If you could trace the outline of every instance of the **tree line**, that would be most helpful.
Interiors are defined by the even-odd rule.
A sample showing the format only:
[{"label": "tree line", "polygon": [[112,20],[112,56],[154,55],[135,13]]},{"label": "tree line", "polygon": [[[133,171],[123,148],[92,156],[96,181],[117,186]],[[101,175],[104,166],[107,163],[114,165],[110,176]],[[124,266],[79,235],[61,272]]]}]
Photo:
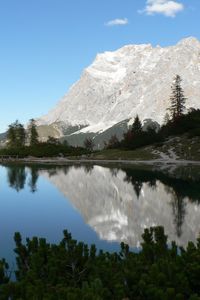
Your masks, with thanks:
[{"label": "tree line", "polygon": [[58,156],[62,157],[67,156],[77,156],[86,155],[90,153],[92,148],[89,141],[85,148],[81,147],[74,147],[69,145],[66,140],[62,141],[62,142],[58,139],[54,137],[49,136],[46,141],[41,141],[39,137],[36,121],[33,119],[31,119],[26,129],[25,129],[23,124],[22,124],[17,120],[13,123],[9,125],[7,133],[6,142],[6,146],[0,149],[0,155],[13,156],[17,155],[20,158],[31,156],[36,157],[54,157]]},{"label": "tree line", "polygon": [[8,130],[7,135],[7,139],[8,147],[13,148],[19,147],[18,148],[25,146],[25,144],[29,144],[30,146],[34,146],[38,144],[39,140],[36,123],[34,119],[31,119],[28,126],[27,130],[26,131],[24,127],[17,119],[14,123],[10,124]]},{"label": "tree line", "polygon": [[142,123],[137,114],[132,125],[124,134],[122,140],[119,140],[116,135],[111,136],[108,142],[105,143],[105,148],[110,149],[118,148],[129,149],[134,149],[148,145],[156,143],[164,142],[166,138],[170,136],[179,135],[183,134],[187,132],[189,137],[200,136],[200,110],[196,110],[192,107],[186,114],[186,109],[185,105],[187,98],[185,97],[183,89],[181,84],[182,80],[180,76],[176,75],[173,83],[171,88],[170,105],[167,109],[163,122],[162,126],[158,129],[155,123],[149,124],[145,130],[143,128]]},{"label": "tree line", "polygon": [[[163,125],[159,128],[156,126],[156,122],[151,122],[144,131],[142,123],[138,115],[135,116],[132,126],[124,133],[123,137],[120,141],[116,135],[112,135],[108,141],[104,143],[106,149],[122,148],[123,149],[134,149],[156,143],[162,143],[171,135],[180,135],[188,131],[190,137],[196,136],[200,136],[200,110],[192,109],[186,113],[186,109],[185,105],[187,98],[186,98],[181,84],[182,80],[180,76],[176,74],[171,89],[170,103],[163,121]],[[69,146],[66,140],[62,143],[56,138],[49,136],[45,143],[40,142],[37,130],[37,126],[35,120],[31,119],[26,130],[22,124],[17,121],[9,125],[7,136],[7,145],[9,149],[18,149],[28,145],[32,148],[35,148],[36,146],[45,148],[45,144],[52,146],[48,148],[54,148],[54,151],[48,150],[53,154],[59,154],[58,148],[62,145]],[[86,153],[88,154],[94,151],[95,145],[93,138],[86,138],[83,145],[85,152],[82,147],[71,147],[71,149],[75,148],[79,148],[79,152],[83,154]],[[43,152],[43,157],[49,154]],[[22,153],[25,155],[27,151]],[[67,151],[64,148],[64,153]]]}]

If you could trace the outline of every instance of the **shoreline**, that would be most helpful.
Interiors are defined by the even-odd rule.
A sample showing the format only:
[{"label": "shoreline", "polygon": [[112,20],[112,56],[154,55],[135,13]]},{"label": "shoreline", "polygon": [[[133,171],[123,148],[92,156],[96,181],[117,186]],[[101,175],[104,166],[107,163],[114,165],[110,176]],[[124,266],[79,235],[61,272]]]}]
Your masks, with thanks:
[{"label": "shoreline", "polygon": [[108,164],[109,163],[113,164],[114,163],[136,165],[140,164],[147,165],[184,165],[182,166],[191,165],[196,165],[200,166],[200,161],[188,160],[166,159],[143,160],[137,160],[109,159],[94,159],[90,158],[86,159],[87,158],[81,159],[73,159],[61,158],[55,157],[57,158],[34,158],[10,159],[0,160],[0,164],[18,163],[35,164],[55,164],[59,165],[78,164],[88,164],[86,163],[95,164],[104,163]]}]

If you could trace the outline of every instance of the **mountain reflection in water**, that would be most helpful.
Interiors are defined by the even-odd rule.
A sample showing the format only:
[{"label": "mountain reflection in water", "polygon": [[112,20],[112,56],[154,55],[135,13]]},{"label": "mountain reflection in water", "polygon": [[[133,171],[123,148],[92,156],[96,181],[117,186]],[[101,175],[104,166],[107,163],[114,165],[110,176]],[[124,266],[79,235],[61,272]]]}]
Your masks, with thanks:
[{"label": "mountain reflection in water", "polygon": [[[7,167],[7,172],[8,182],[10,186],[18,191],[24,188],[26,180],[27,173],[29,173],[29,179],[28,184],[31,192],[37,192],[37,180],[39,176],[48,179],[70,202],[82,216],[87,224],[89,224],[96,232],[100,238],[108,241],[125,242],[134,247],[140,245],[141,238],[144,228],[159,225],[163,225],[170,240],[174,240],[181,245],[186,245],[189,240],[195,241],[200,231],[200,181],[197,175],[193,176],[193,169],[187,168],[180,168],[174,173],[149,170],[135,169],[127,167],[119,168],[95,166],[90,166],[40,167],[36,166],[28,167],[22,166],[11,166]],[[198,170],[195,174],[199,174]]]}]

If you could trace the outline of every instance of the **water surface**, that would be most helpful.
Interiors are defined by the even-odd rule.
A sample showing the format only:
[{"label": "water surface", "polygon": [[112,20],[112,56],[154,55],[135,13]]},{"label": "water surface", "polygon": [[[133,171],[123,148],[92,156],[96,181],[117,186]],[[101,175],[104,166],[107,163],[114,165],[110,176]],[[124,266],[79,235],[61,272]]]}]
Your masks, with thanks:
[{"label": "water surface", "polygon": [[180,245],[185,246],[189,240],[195,241],[200,231],[200,169],[196,167],[175,168],[162,170],[141,167],[119,166],[121,167],[91,165],[83,166],[50,166],[0,165],[0,257],[6,257],[10,262],[14,261],[12,248],[14,248],[13,235],[15,231],[20,231],[24,237],[44,236],[51,242],[58,242],[62,237],[62,231],[66,228],[71,232],[74,238],[91,244],[95,243],[97,247],[109,251],[118,250],[120,242],[126,242],[132,247],[139,247],[144,228],[163,224],[170,240],[174,240]]}]

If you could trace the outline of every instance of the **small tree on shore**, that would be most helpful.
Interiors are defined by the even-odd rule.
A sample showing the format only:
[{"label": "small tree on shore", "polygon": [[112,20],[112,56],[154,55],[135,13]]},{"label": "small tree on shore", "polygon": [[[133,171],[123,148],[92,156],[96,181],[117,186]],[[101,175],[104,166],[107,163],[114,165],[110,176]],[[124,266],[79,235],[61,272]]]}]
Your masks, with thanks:
[{"label": "small tree on shore", "polygon": [[181,117],[183,114],[185,110],[185,105],[186,99],[184,95],[184,92],[181,85],[182,80],[180,76],[178,75],[176,75],[174,79],[174,81],[171,88],[172,89],[172,93],[170,99],[170,103],[171,101],[170,107],[167,109],[169,110],[171,119],[174,121]]},{"label": "small tree on shore", "polygon": [[115,134],[111,136],[107,144],[106,143],[106,148],[111,149],[117,148],[119,145],[120,144],[118,139],[116,135],[117,134]]},{"label": "small tree on shore", "polygon": [[26,132],[23,125],[20,123],[18,123],[16,127],[17,144],[18,147],[21,147],[25,145],[26,137]]},{"label": "small tree on shore", "polygon": [[38,137],[37,127],[34,119],[30,119],[30,122],[28,128],[28,134],[30,146],[34,146],[34,145],[38,144],[38,140],[39,136]]},{"label": "small tree on shore", "polygon": [[47,143],[53,145],[60,145],[60,143],[59,139],[51,136],[48,136]]},{"label": "small tree on shore", "polygon": [[26,136],[26,132],[23,125],[16,120],[14,123],[10,124],[8,130],[7,135],[8,143],[9,147],[13,148],[16,147],[21,147],[25,145]]},{"label": "small tree on shore", "polygon": [[94,144],[93,140],[90,138],[86,138],[84,142],[84,146],[88,151],[92,152],[94,148],[95,145]]},{"label": "small tree on shore", "polygon": [[11,124],[10,124],[7,132],[7,136],[8,146],[12,148],[15,146],[16,142],[16,136],[15,132],[14,123],[13,123]]},{"label": "small tree on shore", "polygon": [[140,120],[138,115],[136,115],[136,116],[133,123],[132,128],[132,133],[135,135],[139,135],[142,131],[142,124]]}]

